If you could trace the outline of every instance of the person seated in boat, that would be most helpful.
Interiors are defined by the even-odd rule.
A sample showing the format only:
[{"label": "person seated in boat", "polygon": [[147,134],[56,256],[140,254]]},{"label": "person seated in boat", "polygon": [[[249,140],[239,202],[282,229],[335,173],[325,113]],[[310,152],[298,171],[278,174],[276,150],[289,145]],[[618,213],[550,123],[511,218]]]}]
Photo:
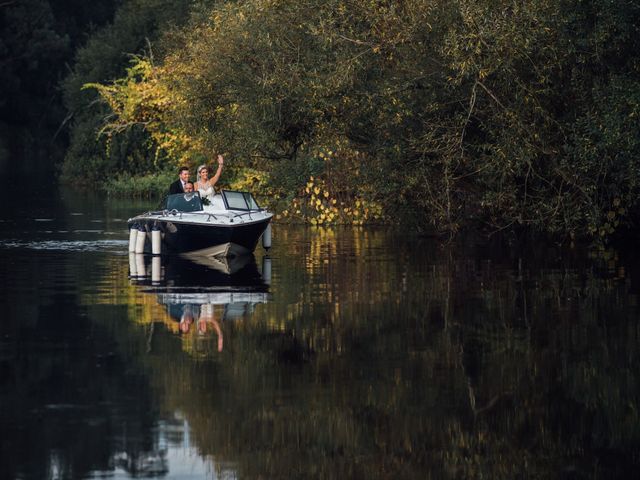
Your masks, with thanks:
[{"label": "person seated in boat", "polygon": [[176,194],[185,192],[185,186],[189,179],[190,173],[188,167],[184,166],[179,168],[179,178],[174,182],[170,184],[169,190],[169,194]]},{"label": "person seated in boat", "polygon": [[214,193],[215,195],[214,187],[220,178],[224,163],[224,159],[222,155],[218,154],[217,159],[218,166],[215,175],[209,179],[209,172],[208,167],[204,164],[199,166],[197,170],[197,180],[195,184],[195,187],[200,193],[201,198],[205,199],[210,203],[213,199]]},{"label": "person seated in boat", "polygon": [[197,203],[197,195],[194,194],[195,191],[193,182],[189,181],[185,183],[184,200],[186,205],[188,205],[187,211],[193,211],[201,208],[201,204]]},{"label": "person seated in boat", "polygon": [[184,191],[178,194],[173,194],[168,196],[162,206],[162,208],[169,210],[174,210],[182,212],[192,212],[202,210],[202,203],[199,198],[199,196],[195,194],[194,186],[193,182],[187,181],[184,186]]}]

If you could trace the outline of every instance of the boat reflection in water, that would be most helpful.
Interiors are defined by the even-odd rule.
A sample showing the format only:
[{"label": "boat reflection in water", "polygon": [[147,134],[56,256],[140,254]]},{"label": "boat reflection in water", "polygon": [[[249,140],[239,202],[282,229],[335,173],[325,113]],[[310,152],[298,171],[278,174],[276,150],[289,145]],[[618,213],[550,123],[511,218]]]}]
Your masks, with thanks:
[{"label": "boat reflection in water", "polygon": [[266,303],[269,299],[269,286],[271,274],[271,260],[268,256],[262,257],[260,272],[253,255],[229,257],[209,257],[195,256],[189,257],[181,255],[152,256],[130,253],[129,266],[131,282],[143,288],[142,292],[156,295],[158,304],[163,305],[176,328],[171,329],[183,335],[195,332],[200,336],[211,333],[217,336],[217,351],[222,351],[224,345],[222,324],[226,321],[244,318],[252,314],[257,304]]}]

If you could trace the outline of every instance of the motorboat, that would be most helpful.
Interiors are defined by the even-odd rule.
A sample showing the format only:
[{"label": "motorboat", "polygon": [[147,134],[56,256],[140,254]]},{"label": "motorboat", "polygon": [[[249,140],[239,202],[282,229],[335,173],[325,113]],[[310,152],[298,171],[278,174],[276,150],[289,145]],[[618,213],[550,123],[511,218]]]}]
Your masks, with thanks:
[{"label": "motorboat", "polygon": [[271,245],[271,235],[270,224],[273,214],[260,207],[251,193],[239,191],[222,190],[209,202],[203,201],[198,192],[168,195],[162,203],[159,210],[146,212],[128,220],[130,234],[129,251],[136,253],[150,252],[154,254],[167,253],[177,253],[195,257],[229,257],[249,254],[254,251],[262,236],[263,246],[268,249]]}]

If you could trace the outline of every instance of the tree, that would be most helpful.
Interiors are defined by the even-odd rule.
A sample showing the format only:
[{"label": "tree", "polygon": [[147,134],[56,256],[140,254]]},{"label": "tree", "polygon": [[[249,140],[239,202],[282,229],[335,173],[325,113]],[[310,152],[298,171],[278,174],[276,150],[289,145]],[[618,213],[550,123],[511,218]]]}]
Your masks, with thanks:
[{"label": "tree", "polygon": [[119,98],[107,124],[113,133],[126,125],[145,126],[148,134],[163,132],[164,138],[154,138],[152,149],[183,151],[185,160],[196,150],[230,152],[244,167],[258,170],[283,201],[282,209],[307,214],[300,203],[319,203],[307,190],[323,189],[337,203],[370,201],[412,221],[417,228],[453,231],[473,227],[489,232],[524,230],[568,237],[611,234],[631,220],[638,207],[637,164],[638,7],[631,3],[613,12],[610,3],[598,0],[535,1],[531,2],[457,0],[452,2],[359,0],[348,2],[244,0],[201,8],[185,28],[174,29],[161,38],[162,53],[137,60],[150,68],[132,83],[132,77],[99,88],[107,102]]}]

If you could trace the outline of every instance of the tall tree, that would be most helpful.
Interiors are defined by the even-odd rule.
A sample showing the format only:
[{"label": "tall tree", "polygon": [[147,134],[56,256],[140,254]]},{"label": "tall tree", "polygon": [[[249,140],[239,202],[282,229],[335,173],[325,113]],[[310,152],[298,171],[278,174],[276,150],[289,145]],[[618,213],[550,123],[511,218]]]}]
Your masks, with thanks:
[{"label": "tall tree", "polygon": [[[638,46],[640,7],[632,1],[615,8],[607,0],[521,1],[508,0],[392,1],[245,0],[218,4],[193,17],[186,28],[179,28],[164,37],[162,54],[140,59],[127,77],[98,88],[110,105],[107,130],[162,134],[151,147],[157,152],[170,147],[188,153],[187,144],[232,151],[245,165],[266,172],[275,191],[288,200],[321,187],[306,184],[311,177],[320,178],[329,196],[365,197],[395,213],[404,211],[419,229],[433,228],[454,232],[471,226],[488,232],[525,230],[569,237],[584,235],[608,236],[633,221],[640,207],[638,155],[640,151]],[[318,207],[319,198],[308,199]]]}]

